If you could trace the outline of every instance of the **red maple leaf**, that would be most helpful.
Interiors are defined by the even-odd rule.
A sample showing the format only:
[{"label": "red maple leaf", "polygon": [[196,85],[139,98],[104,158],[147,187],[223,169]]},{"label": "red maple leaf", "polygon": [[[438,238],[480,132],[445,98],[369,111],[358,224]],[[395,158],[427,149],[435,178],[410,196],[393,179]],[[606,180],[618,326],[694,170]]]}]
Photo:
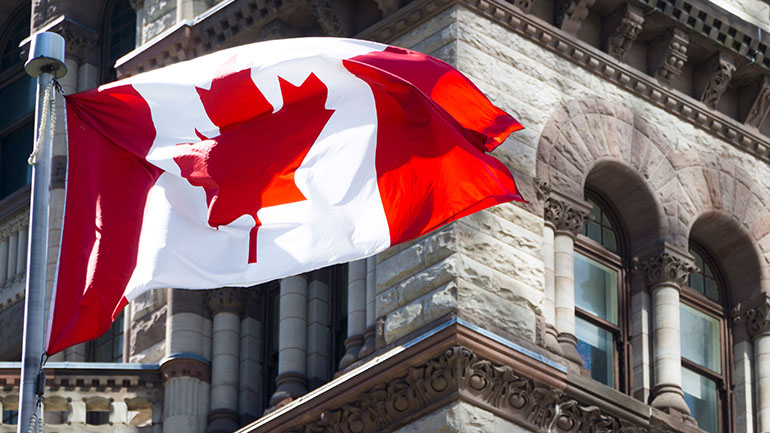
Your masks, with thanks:
[{"label": "red maple leaf", "polygon": [[[223,73],[212,81],[210,90],[196,88],[208,116],[221,132],[219,136],[208,138],[197,132],[202,142],[181,144],[174,160],[180,168],[181,174],[191,185],[204,188],[208,207],[208,224],[214,228],[231,223],[243,215],[253,216],[255,224],[250,233],[248,263],[255,263],[257,259],[256,242],[258,229],[261,224],[256,214],[261,208],[307,200],[294,182],[294,174],[334,111],[325,108],[328,90],[326,85],[312,72],[300,86],[295,86],[278,76],[283,102],[282,108],[277,113],[252,80],[250,68],[233,73]],[[235,57],[222,67],[229,72]]]}]

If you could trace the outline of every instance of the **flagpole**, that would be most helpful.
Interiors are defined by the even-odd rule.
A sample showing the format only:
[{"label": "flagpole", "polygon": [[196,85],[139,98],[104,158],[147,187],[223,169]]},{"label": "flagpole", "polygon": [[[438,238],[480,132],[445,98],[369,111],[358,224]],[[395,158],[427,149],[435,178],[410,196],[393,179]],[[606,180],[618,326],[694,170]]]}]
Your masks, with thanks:
[{"label": "flagpole", "polygon": [[23,339],[23,352],[17,433],[29,433],[34,419],[34,431],[38,431],[42,421],[38,417],[39,404],[44,386],[42,375],[37,375],[42,368],[44,336],[48,225],[48,219],[50,200],[50,163],[52,151],[53,125],[47,124],[54,113],[55,107],[53,103],[54,97],[53,80],[66,74],[66,66],[64,62],[65,42],[61,36],[55,33],[43,32],[32,35],[28,60],[25,64],[25,71],[37,80],[34,150],[29,160],[32,165],[32,191],[30,201],[30,221],[25,302],[25,319]]}]

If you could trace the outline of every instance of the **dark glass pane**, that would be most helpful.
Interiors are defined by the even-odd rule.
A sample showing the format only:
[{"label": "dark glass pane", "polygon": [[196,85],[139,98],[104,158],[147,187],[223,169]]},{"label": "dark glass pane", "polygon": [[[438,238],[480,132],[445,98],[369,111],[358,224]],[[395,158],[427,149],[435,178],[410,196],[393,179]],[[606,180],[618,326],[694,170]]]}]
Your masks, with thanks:
[{"label": "dark glass pane", "polygon": [[689,286],[695,290],[696,290],[701,293],[704,293],[704,287],[703,276],[700,274],[691,274],[690,277]]},{"label": "dark glass pane", "polygon": [[705,293],[707,297],[715,301],[719,301],[719,289],[714,279],[706,279],[705,283]]},{"label": "dark glass pane", "polygon": [[3,413],[3,424],[10,424],[14,425],[18,423],[18,411],[16,410],[4,410]]},{"label": "dark glass pane", "polygon": [[[19,46],[20,42],[30,34],[30,10],[28,6],[22,14],[17,16],[9,25],[12,29],[7,40],[0,57],[0,70],[6,70],[15,65],[23,63],[21,55],[21,49]],[[1,97],[0,101],[4,101]]]},{"label": "dark glass pane", "polygon": [[108,67],[112,67],[117,59],[129,52],[135,47],[136,16],[135,12],[127,0],[116,1],[110,16],[109,27],[109,43],[108,50],[109,56],[108,63]]},{"label": "dark glass pane", "polygon": [[599,243],[602,241],[601,236],[601,226],[595,222],[592,221],[586,224],[587,228],[587,236],[591,239]]},{"label": "dark glass pane", "polygon": [[603,231],[603,243],[602,241],[603,246],[611,251],[617,251],[617,247],[615,233],[609,229],[605,228]]},{"label": "dark glass pane", "polygon": [[90,411],[86,413],[86,423],[90,425],[106,425],[109,421],[109,412],[102,412]]},{"label": "dark glass pane", "polygon": [[35,101],[35,87],[34,80],[30,76],[26,75],[14,81],[10,84],[0,89],[0,130],[4,129],[29,115],[34,111]]},{"label": "dark glass pane", "polygon": [[711,433],[718,433],[718,415],[719,409],[717,397],[717,383],[688,369],[682,368],[682,386],[686,403],[690,409],[692,415],[696,420],[700,428]]},{"label": "dark glass pane", "polygon": [[115,362],[122,362],[123,342],[123,334],[117,336],[113,342],[112,355],[112,360]]},{"label": "dark glass pane", "polygon": [[32,150],[33,132],[33,125],[28,123],[15,131],[1,138],[0,139],[0,198],[4,198],[25,185],[31,181],[31,166],[26,162]]},{"label": "dark glass pane", "polygon": [[578,340],[577,350],[582,360],[584,368],[590,371],[591,377],[596,380],[614,388],[614,346],[613,335],[609,332],[605,330],[579,318],[576,318],[576,336]]}]

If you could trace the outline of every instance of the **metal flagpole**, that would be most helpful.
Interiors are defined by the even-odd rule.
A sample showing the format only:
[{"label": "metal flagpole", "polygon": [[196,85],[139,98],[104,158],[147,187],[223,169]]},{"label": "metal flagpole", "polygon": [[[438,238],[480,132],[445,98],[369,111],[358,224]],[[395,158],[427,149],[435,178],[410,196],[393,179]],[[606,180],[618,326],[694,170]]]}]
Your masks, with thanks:
[{"label": "metal flagpole", "polygon": [[23,356],[17,433],[26,433],[39,430],[39,426],[42,421],[38,413],[44,387],[44,376],[38,374],[42,370],[44,335],[48,224],[50,197],[50,162],[52,151],[53,131],[54,125],[47,125],[55,107],[53,103],[54,99],[53,79],[63,77],[67,71],[64,61],[65,43],[64,38],[55,33],[43,32],[32,36],[28,60],[25,64],[25,70],[31,76],[37,78],[37,88],[34,149],[30,159],[32,166],[32,190],[30,202],[30,222],[25,302],[25,321],[23,339]]}]

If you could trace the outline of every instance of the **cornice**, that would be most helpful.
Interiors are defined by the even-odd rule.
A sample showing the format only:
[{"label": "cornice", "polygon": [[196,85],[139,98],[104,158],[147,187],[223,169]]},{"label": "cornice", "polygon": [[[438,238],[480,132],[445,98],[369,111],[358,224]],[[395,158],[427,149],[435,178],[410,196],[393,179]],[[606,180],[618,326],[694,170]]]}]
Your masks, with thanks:
[{"label": "cornice", "polygon": [[453,401],[463,401],[483,409],[532,431],[634,433],[660,432],[665,433],[677,431],[677,421],[609,388],[582,377],[574,379],[525,349],[517,350],[489,332],[456,321],[439,330],[429,332],[415,343],[401,345],[244,428],[240,432],[334,433],[391,431]]},{"label": "cornice", "polygon": [[579,40],[571,35],[503,0],[418,0],[397,11],[373,26],[360,33],[357,37],[385,42],[389,42],[410,31],[416,26],[452,6],[462,6],[507,28],[520,36],[530,40],[646,101],[754,156],[761,160],[770,162],[770,138],[717,111],[709,109],[705,104],[677,90],[666,87],[661,81],[616,59],[612,56]]}]

